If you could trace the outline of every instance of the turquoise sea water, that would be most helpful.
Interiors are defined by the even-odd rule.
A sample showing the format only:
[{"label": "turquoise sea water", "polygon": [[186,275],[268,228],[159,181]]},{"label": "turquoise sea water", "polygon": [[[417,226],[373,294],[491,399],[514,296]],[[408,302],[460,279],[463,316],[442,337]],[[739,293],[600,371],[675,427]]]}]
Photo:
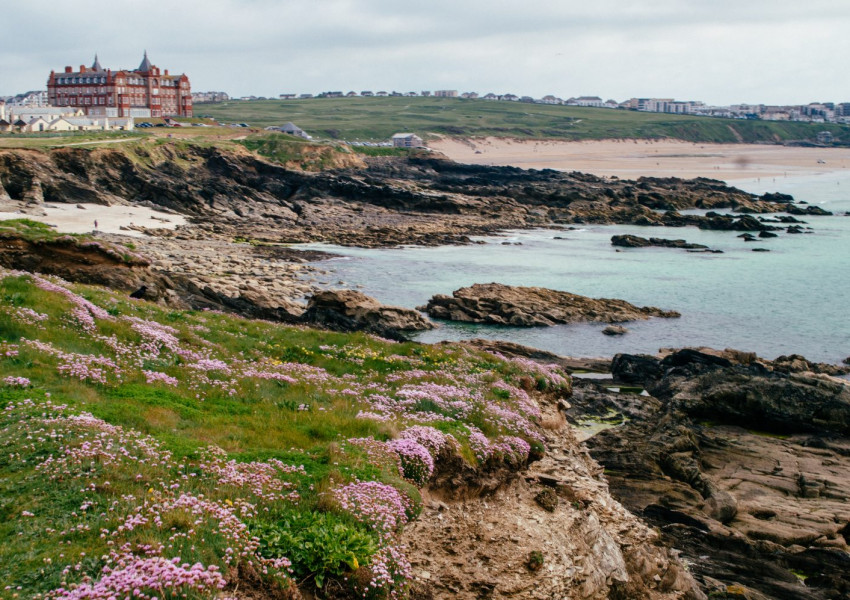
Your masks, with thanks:
[{"label": "turquoise sea water", "polygon": [[[676,310],[683,314],[681,319],[654,319],[626,324],[629,334],[618,338],[602,335],[603,324],[564,325],[547,328],[514,328],[445,323],[438,329],[416,337],[424,342],[482,337],[508,340],[570,356],[610,356],[618,352],[654,353],[661,347],[705,346],[753,351],[768,359],[793,352],[818,361],[838,363],[850,354],[850,216],[827,217],[799,217],[815,230],[812,234],[792,235],[781,232],[779,237],[746,244],[735,232],[702,231],[695,228],[668,228],[628,226],[586,226],[574,231],[550,230],[510,231],[501,236],[482,238],[487,244],[456,247],[387,249],[357,249],[323,245],[308,246],[345,255],[316,265],[328,272],[325,282],[345,281],[347,287],[355,287],[382,302],[411,308],[425,304],[434,293],[449,294],[458,287],[490,282],[551,288],[594,297],[620,298],[636,304]],[[850,173],[843,172],[807,177],[766,179],[732,183],[750,192],[780,191],[837,213],[850,212]],[[725,251],[721,254],[704,254],[664,248],[617,249],[610,244],[611,235],[626,233],[648,237],[681,238]],[[771,252],[752,252],[753,247],[769,248]]]}]

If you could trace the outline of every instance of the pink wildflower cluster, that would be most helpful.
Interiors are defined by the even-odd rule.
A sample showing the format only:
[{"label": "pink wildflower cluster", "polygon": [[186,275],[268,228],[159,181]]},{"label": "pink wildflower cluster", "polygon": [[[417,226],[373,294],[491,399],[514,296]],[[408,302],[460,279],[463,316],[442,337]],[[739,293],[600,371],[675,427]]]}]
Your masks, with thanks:
[{"label": "pink wildflower cluster", "polygon": [[384,597],[394,599],[403,598],[412,574],[411,566],[398,539],[399,532],[408,519],[408,513],[412,507],[412,502],[408,497],[394,487],[376,482],[363,482],[349,484],[332,491],[334,497],[341,507],[352,515],[359,521],[375,529],[381,541],[379,549],[371,559],[370,568],[372,576],[365,589],[361,590],[364,596],[378,592]]},{"label": "pink wildflower cluster", "polygon": [[552,364],[545,365],[520,356],[509,360],[520,367],[525,371],[544,381],[547,388],[556,389],[564,389],[569,388],[570,383],[567,375],[562,371],[558,365]]},{"label": "pink wildflower cluster", "polygon": [[199,465],[201,471],[208,473],[217,479],[219,484],[223,486],[228,485],[249,490],[253,495],[266,501],[286,500],[294,502],[300,498],[296,490],[292,490],[294,484],[282,480],[280,475],[291,474],[307,475],[303,465],[297,466],[288,465],[277,459],[272,459],[267,462],[256,462],[239,463],[233,460],[225,461],[226,453],[219,448],[209,447]]},{"label": "pink wildflower cluster", "polygon": [[191,368],[203,371],[219,371],[223,373],[230,373],[231,369],[227,362],[217,359],[210,359],[207,358],[199,360],[193,364],[187,365]]},{"label": "pink wildflower cluster", "polygon": [[106,311],[87,300],[76,294],[64,286],[33,274],[27,273],[32,279],[36,286],[46,291],[58,293],[63,295],[76,306],[71,310],[71,313],[84,329],[90,331],[94,329],[95,325],[95,319],[101,319],[108,320],[112,318]]},{"label": "pink wildflower cluster", "polygon": [[3,379],[4,383],[8,386],[17,387],[28,387],[31,383],[29,379],[25,377],[8,376]]},{"label": "pink wildflower cluster", "polygon": [[397,453],[401,463],[401,473],[403,477],[419,487],[423,487],[427,484],[434,472],[434,460],[427,448],[413,439],[406,438],[392,440],[387,444],[388,448]]},{"label": "pink wildflower cluster", "polygon": [[436,458],[442,453],[444,449],[458,447],[458,441],[450,434],[446,434],[435,428],[430,426],[417,425],[408,428],[401,432],[399,437],[403,439],[410,439],[416,441],[427,449],[432,457]]},{"label": "pink wildflower cluster", "polygon": [[154,371],[144,370],[143,373],[148,384],[159,382],[174,386],[178,385],[179,380],[164,373]]},{"label": "pink wildflower cluster", "polygon": [[533,400],[525,390],[509,384],[501,380],[498,380],[492,384],[493,388],[507,392],[509,396],[512,400],[516,401],[518,409],[528,417],[536,418],[540,418],[541,412],[539,405]]},{"label": "pink wildflower cluster", "polygon": [[495,428],[505,430],[517,432],[531,439],[543,442],[544,438],[543,436],[531,421],[514,409],[496,403],[492,403],[486,407],[482,415],[485,421],[493,425]]},{"label": "pink wildflower cluster", "polygon": [[417,403],[426,402],[431,403],[450,416],[456,419],[462,419],[468,416],[473,410],[473,403],[480,400],[480,392],[456,386],[438,384],[430,382],[426,382],[418,384],[410,384],[402,386],[395,394],[407,400],[412,400]]},{"label": "pink wildflower cluster", "polygon": [[346,443],[357,447],[365,453],[369,463],[378,466],[386,466],[389,470],[393,469],[400,474],[402,473],[402,467],[400,458],[398,454],[390,449],[386,443],[367,436],[366,438],[349,438]]},{"label": "pink wildflower cluster", "polygon": [[48,343],[22,338],[20,342],[32,348],[58,358],[60,362],[56,369],[61,373],[84,381],[105,384],[109,375],[120,377],[122,371],[113,359],[100,355],[69,353],[64,352],[54,347]]},{"label": "pink wildflower cluster", "polygon": [[185,493],[175,498],[165,497],[156,501],[137,506],[135,511],[127,516],[122,524],[118,526],[115,534],[125,533],[148,527],[163,528],[168,517],[180,514],[187,515],[191,520],[191,526],[188,530],[172,531],[168,539],[169,549],[173,551],[194,544],[197,531],[203,527],[211,528],[221,537],[226,546],[222,560],[229,565],[235,565],[241,560],[251,560],[255,557],[259,542],[251,536],[245,524],[235,512],[239,511],[248,516],[254,515],[254,506],[240,501],[232,506],[227,504],[209,501],[200,496]]},{"label": "pink wildflower cluster", "polygon": [[23,323],[34,325],[42,322],[48,319],[48,315],[26,307],[16,307],[10,311],[11,316],[16,320]]},{"label": "pink wildflower cluster", "polygon": [[154,600],[162,596],[164,590],[174,597],[183,596],[190,592],[210,592],[223,589],[227,583],[215,565],[205,567],[199,563],[192,564],[180,564],[180,559],[176,557],[170,560],[160,557],[141,558],[127,557],[122,565],[115,568],[104,567],[102,577],[96,582],[87,582],[69,590],[61,588],[52,592],[48,597],[57,600],[113,600],[120,597]]},{"label": "pink wildflower cluster", "polygon": [[333,497],[342,509],[349,513],[358,521],[370,526],[384,539],[395,534],[408,521],[407,512],[412,509],[412,501],[399,490],[389,485],[373,481],[349,484],[332,490]]},{"label": "pink wildflower cluster", "polygon": [[275,380],[290,384],[298,383],[296,379],[283,373],[270,371],[264,371],[251,368],[245,370],[242,374],[246,377],[251,377],[268,380]]},{"label": "pink wildflower cluster", "polygon": [[58,415],[42,418],[40,423],[49,428],[45,433],[52,437],[61,435],[62,443],[56,456],[52,454],[34,468],[57,478],[89,476],[105,466],[122,463],[153,466],[164,465],[171,460],[171,453],[160,448],[160,443],[150,437],[112,425],[88,413],[64,415],[60,411]]},{"label": "pink wildflower cluster", "polygon": [[501,436],[492,441],[477,428],[471,425],[466,425],[469,432],[469,444],[479,462],[498,461],[517,466],[524,464],[527,460],[530,452],[530,444],[521,438],[514,436]]},{"label": "pink wildflower cluster", "polygon": [[62,353],[61,356],[63,362],[57,366],[57,370],[61,373],[83,381],[87,380],[94,383],[106,384],[109,375],[114,375],[120,377],[121,370],[113,359],[99,355],[91,355],[71,353]]},{"label": "pink wildflower cluster", "polygon": [[125,317],[131,324],[131,328],[138,333],[145,340],[142,345],[142,349],[154,356],[158,356],[162,348],[164,348],[172,352],[177,352],[180,348],[179,340],[175,337],[179,334],[178,330],[172,327],[152,321],[148,321],[135,317]]},{"label": "pink wildflower cluster", "polygon": [[363,591],[367,593],[374,590],[383,590],[386,597],[392,600],[397,600],[406,597],[406,590],[412,578],[412,567],[406,556],[402,546],[395,544],[388,544],[380,548],[371,559],[370,569],[373,575],[368,584],[368,590]]}]

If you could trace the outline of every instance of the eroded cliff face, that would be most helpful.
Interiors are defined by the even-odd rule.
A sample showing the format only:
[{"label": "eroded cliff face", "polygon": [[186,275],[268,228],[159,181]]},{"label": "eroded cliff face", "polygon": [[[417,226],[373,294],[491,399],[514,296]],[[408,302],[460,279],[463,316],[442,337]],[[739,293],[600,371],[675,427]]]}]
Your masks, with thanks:
[{"label": "eroded cliff face", "polygon": [[548,453],[519,476],[495,486],[445,486],[428,489],[423,514],[405,530],[404,538],[414,569],[414,598],[453,599],[502,598],[543,599],[701,599],[705,597],[676,553],[662,544],[659,534],[638,519],[611,496],[601,468],[590,456],[560,412],[567,404],[562,400],[560,404],[543,401]]}]

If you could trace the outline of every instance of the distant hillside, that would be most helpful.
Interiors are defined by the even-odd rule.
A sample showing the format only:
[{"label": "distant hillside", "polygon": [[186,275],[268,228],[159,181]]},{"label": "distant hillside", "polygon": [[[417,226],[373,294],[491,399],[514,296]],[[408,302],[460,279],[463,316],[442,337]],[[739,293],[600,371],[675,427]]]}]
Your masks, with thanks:
[{"label": "distant hillside", "polygon": [[197,115],[209,115],[222,122],[243,123],[263,127],[292,121],[315,137],[351,140],[386,140],[395,132],[410,131],[425,136],[432,134],[472,137],[489,136],[544,139],[549,138],[572,140],[626,138],[672,138],[697,142],[733,143],[739,142],[762,143],[814,142],[818,131],[831,131],[837,143],[850,144],[850,128],[842,125],[733,120],[606,109],[445,98],[405,97],[349,98],[296,100],[238,101],[195,105]]}]

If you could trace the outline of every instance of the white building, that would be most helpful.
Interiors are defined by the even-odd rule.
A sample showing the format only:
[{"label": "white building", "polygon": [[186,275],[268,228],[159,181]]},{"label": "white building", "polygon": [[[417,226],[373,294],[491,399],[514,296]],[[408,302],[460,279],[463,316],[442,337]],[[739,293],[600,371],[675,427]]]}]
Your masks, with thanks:
[{"label": "white building", "polygon": [[303,130],[291,122],[289,122],[281,126],[272,126],[264,128],[269,131],[276,131],[310,140],[313,138]]},{"label": "white building", "polygon": [[425,146],[422,138],[412,133],[397,133],[392,136],[391,141],[393,147],[413,148]]}]

